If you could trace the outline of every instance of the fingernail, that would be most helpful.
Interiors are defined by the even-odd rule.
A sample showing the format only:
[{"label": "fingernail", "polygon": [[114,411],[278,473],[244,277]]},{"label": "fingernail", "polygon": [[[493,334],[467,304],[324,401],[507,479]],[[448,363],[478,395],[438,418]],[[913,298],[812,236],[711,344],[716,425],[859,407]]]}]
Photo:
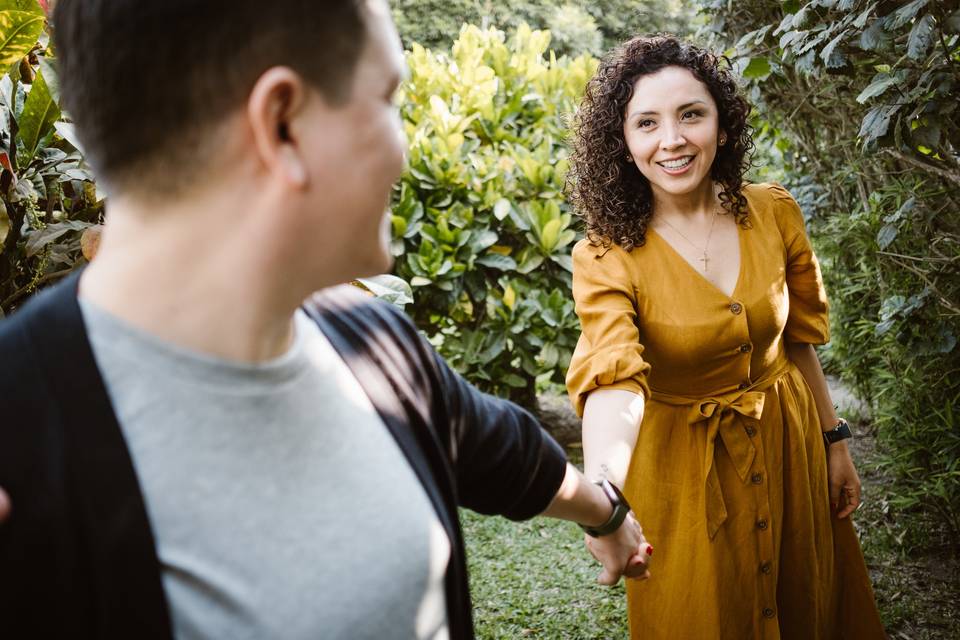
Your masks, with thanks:
[{"label": "fingernail", "polygon": [[648,544],[646,548],[646,554],[649,556],[647,557],[652,556],[653,552],[653,548],[652,546]]}]

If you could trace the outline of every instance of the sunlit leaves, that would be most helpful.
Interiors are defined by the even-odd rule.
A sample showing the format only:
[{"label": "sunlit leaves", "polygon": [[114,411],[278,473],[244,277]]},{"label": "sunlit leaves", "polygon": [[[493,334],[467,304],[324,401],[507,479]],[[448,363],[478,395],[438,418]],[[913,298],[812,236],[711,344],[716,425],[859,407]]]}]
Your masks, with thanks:
[{"label": "sunlit leaves", "polygon": [[0,73],[5,72],[9,67],[18,62],[34,47],[44,27],[45,19],[43,11],[35,0],[0,0]]}]

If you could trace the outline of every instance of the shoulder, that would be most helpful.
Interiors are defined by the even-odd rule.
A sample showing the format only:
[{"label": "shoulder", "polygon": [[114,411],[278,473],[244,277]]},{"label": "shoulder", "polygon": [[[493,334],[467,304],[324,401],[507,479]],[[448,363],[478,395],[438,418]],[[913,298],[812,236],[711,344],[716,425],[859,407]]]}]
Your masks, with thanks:
[{"label": "shoulder", "polygon": [[791,230],[804,229],[804,220],[802,212],[797,202],[787,189],[777,183],[757,183],[744,185],[743,192],[751,206],[751,213],[762,221],[766,219],[772,219],[783,234]]},{"label": "shoulder", "polygon": [[631,254],[618,245],[613,243],[606,245],[593,244],[589,239],[585,238],[577,242],[572,251],[572,256],[575,273],[578,269],[582,271],[600,269],[606,271],[614,270],[626,273],[628,269],[627,265]]},{"label": "shoulder", "polygon": [[[423,341],[414,323],[403,311],[394,305],[378,299],[358,287],[351,285],[340,285],[316,292],[305,301],[303,307],[314,320],[318,322],[328,338],[335,338],[343,346],[349,345],[352,351],[378,351],[398,353],[397,344],[408,356],[422,351]],[[429,360],[422,356],[420,360]]]}]

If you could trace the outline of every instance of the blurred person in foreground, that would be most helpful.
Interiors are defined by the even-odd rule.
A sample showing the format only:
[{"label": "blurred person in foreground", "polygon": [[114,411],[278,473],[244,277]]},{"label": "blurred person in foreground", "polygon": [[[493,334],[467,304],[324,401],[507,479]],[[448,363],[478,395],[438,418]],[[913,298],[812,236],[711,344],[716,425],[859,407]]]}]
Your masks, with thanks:
[{"label": "blurred person in foreground", "polygon": [[628,506],[609,484],[588,484],[531,416],[515,405],[480,393],[461,379],[437,356],[402,313],[339,283],[390,269],[385,205],[403,164],[404,142],[393,96],[404,72],[402,52],[386,6],[381,0],[326,1],[60,0],[53,19],[63,98],[91,163],[110,196],[99,253],[90,266],[41,294],[0,325],[0,414],[0,484],[9,496],[0,509],[11,512],[0,530],[0,617],[10,638],[472,638],[473,634],[458,506],[517,519],[544,514],[576,521],[590,530],[603,584],[648,576],[649,549]]},{"label": "blurred person in foreground", "polygon": [[586,221],[587,237],[573,248],[573,294],[583,330],[566,378],[571,399],[582,417],[586,476],[605,476],[621,487],[658,554],[658,579],[626,583],[631,638],[721,640],[792,638],[802,640],[885,638],[855,530],[849,517],[860,503],[860,482],[848,447],[849,427],[836,414],[814,346],[829,341],[827,302],[820,270],[797,203],[781,185],[743,182],[753,145],[748,119],[750,111],[725,60],[670,36],[634,38],[609,54],[588,85],[577,120],[571,170],[573,204]]}]

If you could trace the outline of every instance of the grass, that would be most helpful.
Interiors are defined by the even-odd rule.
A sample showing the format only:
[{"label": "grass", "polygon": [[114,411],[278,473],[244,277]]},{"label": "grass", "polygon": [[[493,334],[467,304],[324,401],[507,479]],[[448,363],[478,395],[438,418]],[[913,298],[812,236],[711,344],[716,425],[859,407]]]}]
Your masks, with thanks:
[{"label": "grass", "polygon": [[525,638],[548,640],[610,638],[623,638],[627,636],[625,596],[622,584],[612,588],[598,585],[595,581],[600,569],[584,548],[581,530],[575,524],[544,518],[518,523],[497,517],[484,517],[464,510],[461,515],[466,537],[477,638],[493,640]]},{"label": "grass", "polygon": [[[595,584],[600,567],[585,550],[580,529],[571,523],[545,518],[516,523],[501,518],[480,516],[465,510],[460,513],[466,539],[477,638],[484,640],[527,638],[549,640],[607,640],[627,638],[624,586],[609,588]],[[855,518],[882,617],[892,640],[929,640],[960,637],[960,564],[949,550],[932,548],[917,551],[918,546],[904,543],[908,531],[915,531],[919,524],[896,521],[884,490],[894,481],[882,473],[874,463],[873,441],[868,433],[859,432],[853,452],[863,481],[865,502]],[[570,453],[574,463],[578,463],[579,451]]]}]

